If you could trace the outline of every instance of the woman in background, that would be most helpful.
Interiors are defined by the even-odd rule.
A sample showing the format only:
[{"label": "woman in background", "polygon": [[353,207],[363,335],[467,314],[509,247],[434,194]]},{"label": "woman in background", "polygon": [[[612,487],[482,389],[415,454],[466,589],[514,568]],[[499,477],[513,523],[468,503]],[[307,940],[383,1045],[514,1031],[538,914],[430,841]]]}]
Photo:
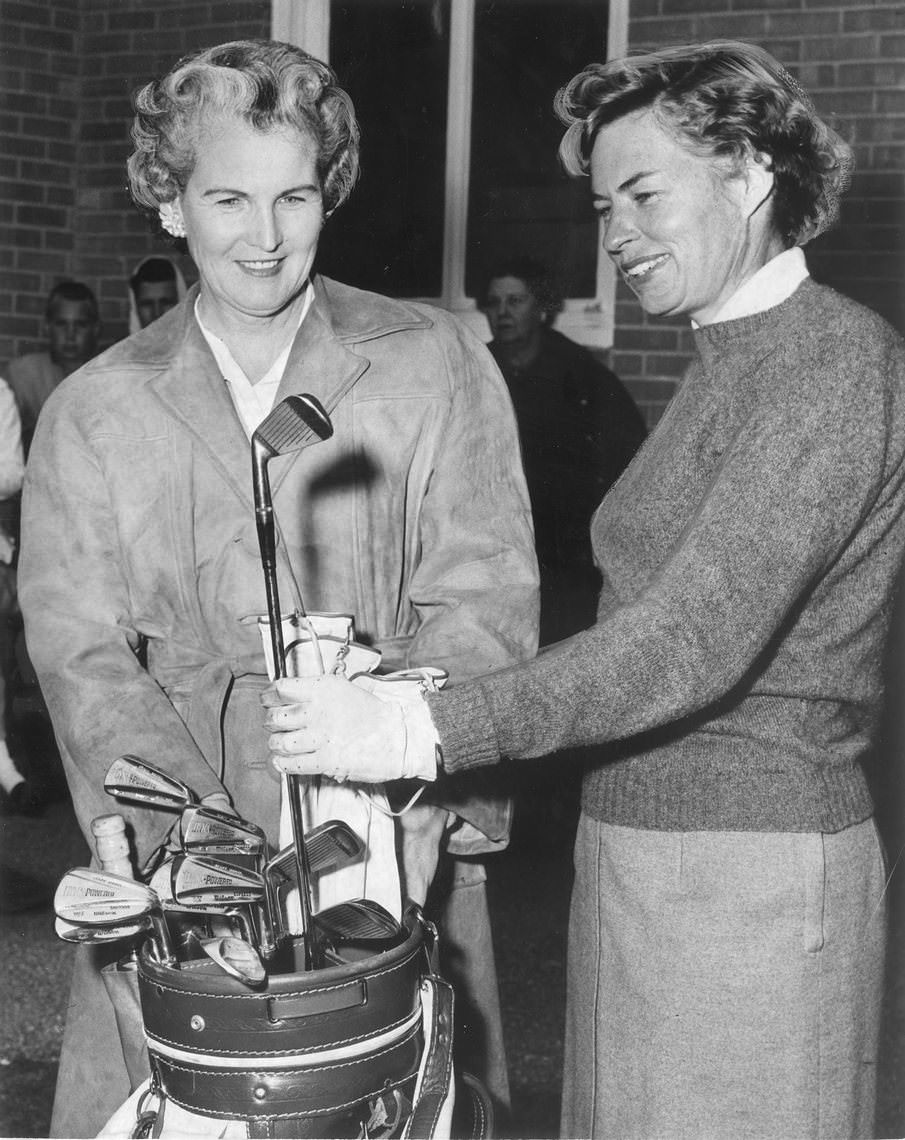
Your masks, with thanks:
[{"label": "woman in background", "polygon": [[[407,720],[431,723],[440,749],[407,750],[390,706],[339,678],[278,682],[265,697],[273,754],[285,769],[382,780],[402,769],[428,780],[586,744],[611,746],[584,778],[570,925],[563,1135],[570,1137],[870,1137],[873,1121],[885,938],[884,863],[863,768],[881,703],[883,653],[905,542],[905,347],[880,318],[810,278],[801,247],[833,221],[849,169],[849,149],[817,116],[807,96],[771,56],[752,44],[714,43],[674,48],[588,67],[563,89],[556,104],[568,127],[560,152],[570,173],[588,174],[607,252],[647,313],[688,317],[694,329],[696,356],[664,417],[594,516],[591,533],[603,583],[596,625],[532,660],[426,698]],[[382,734],[383,750],[363,747],[365,732]]]}]

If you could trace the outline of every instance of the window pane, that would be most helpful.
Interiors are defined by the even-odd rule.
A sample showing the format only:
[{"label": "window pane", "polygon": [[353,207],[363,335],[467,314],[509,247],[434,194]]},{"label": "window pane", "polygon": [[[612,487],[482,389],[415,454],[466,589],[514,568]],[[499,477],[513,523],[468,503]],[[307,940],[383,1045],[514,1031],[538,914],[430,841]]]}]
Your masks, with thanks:
[{"label": "window pane", "polygon": [[326,225],[318,254],[318,267],[327,274],[354,285],[402,297],[441,295],[450,0],[350,0],[330,4],[330,63],[353,100],[362,130],[361,177],[349,200]]},{"label": "window pane", "polygon": [[597,226],[591,209],[588,179],[571,180],[562,171],[556,154],[564,129],[551,109],[554,93],[589,62],[606,59],[607,4],[602,0],[476,0],[474,87],[466,292],[475,297],[484,271],[500,256],[529,255],[544,262],[560,279],[568,297],[592,297],[596,294]]}]

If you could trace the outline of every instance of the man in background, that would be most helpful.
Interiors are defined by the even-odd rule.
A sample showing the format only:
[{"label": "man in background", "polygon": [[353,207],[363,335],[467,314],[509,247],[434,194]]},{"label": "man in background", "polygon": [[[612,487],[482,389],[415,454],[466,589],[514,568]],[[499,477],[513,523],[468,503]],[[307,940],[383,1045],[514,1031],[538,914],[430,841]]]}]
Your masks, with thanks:
[{"label": "man in background", "polygon": [[6,371],[6,378],[15,395],[21,420],[23,446],[27,454],[39,412],[45,401],[62,379],[86,363],[97,353],[101,326],[97,301],[92,290],[81,282],[67,281],[55,286],[48,297],[45,313],[45,333],[48,343],[48,350],[24,355],[10,362]]},{"label": "man in background", "polygon": [[158,319],[181,301],[187,291],[183,274],[173,259],[162,255],[150,255],[139,262],[129,279],[129,334],[134,334]]}]

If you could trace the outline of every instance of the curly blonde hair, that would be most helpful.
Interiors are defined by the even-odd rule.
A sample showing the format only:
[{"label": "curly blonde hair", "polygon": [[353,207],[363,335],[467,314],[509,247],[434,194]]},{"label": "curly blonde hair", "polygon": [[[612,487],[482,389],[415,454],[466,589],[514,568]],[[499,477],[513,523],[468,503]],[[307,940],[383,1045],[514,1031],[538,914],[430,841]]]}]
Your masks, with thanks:
[{"label": "curly blonde hair", "polygon": [[567,128],[558,152],[565,169],[574,176],[587,175],[595,138],[600,128],[634,111],[650,109],[664,126],[677,132],[682,142],[700,154],[728,160],[733,167],[752,155],[766,155],[774,175],[773,222],[786,246],[803,245],[831,226],[838,217],[840,198],[849,185],[852,161],[849,145],[817,115],[810,99],[797,82],[769,53],[754,45],[731,41],[717,41],[673,47],[588,66],[557,93],[553,107]]},{"label": "curly blonde hair", "polygon": [[167,75],[140,88],[134,93],[135,116],[131,132],[135,149],[127,161],[130,190],[138,206],[155,213],[161,204],[172,201],[183,191],[194,167],[199,128],[210,117],[239,116],[261,132],[288,126],[312,138],[318,149],[317,167],[326,212],[332,212],[348,198],[359,173],[359,129],[352,102],[328,66],[293,45],[268,40],[251,40],[226,43],[194,53],[179,60]]}]

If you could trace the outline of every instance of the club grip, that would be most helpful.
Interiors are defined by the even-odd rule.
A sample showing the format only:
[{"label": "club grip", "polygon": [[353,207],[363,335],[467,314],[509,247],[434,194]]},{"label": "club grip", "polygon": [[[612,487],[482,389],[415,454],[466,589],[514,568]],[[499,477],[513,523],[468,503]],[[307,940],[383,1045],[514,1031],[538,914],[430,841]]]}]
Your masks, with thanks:
[{"label": "club grip", "polygon": [[102,870],[130,878],[135,877],[131,861],[131,854],[123,816],[114,813],[97,817],[91,821],[91,830],[94,837],[97,856]]}]

